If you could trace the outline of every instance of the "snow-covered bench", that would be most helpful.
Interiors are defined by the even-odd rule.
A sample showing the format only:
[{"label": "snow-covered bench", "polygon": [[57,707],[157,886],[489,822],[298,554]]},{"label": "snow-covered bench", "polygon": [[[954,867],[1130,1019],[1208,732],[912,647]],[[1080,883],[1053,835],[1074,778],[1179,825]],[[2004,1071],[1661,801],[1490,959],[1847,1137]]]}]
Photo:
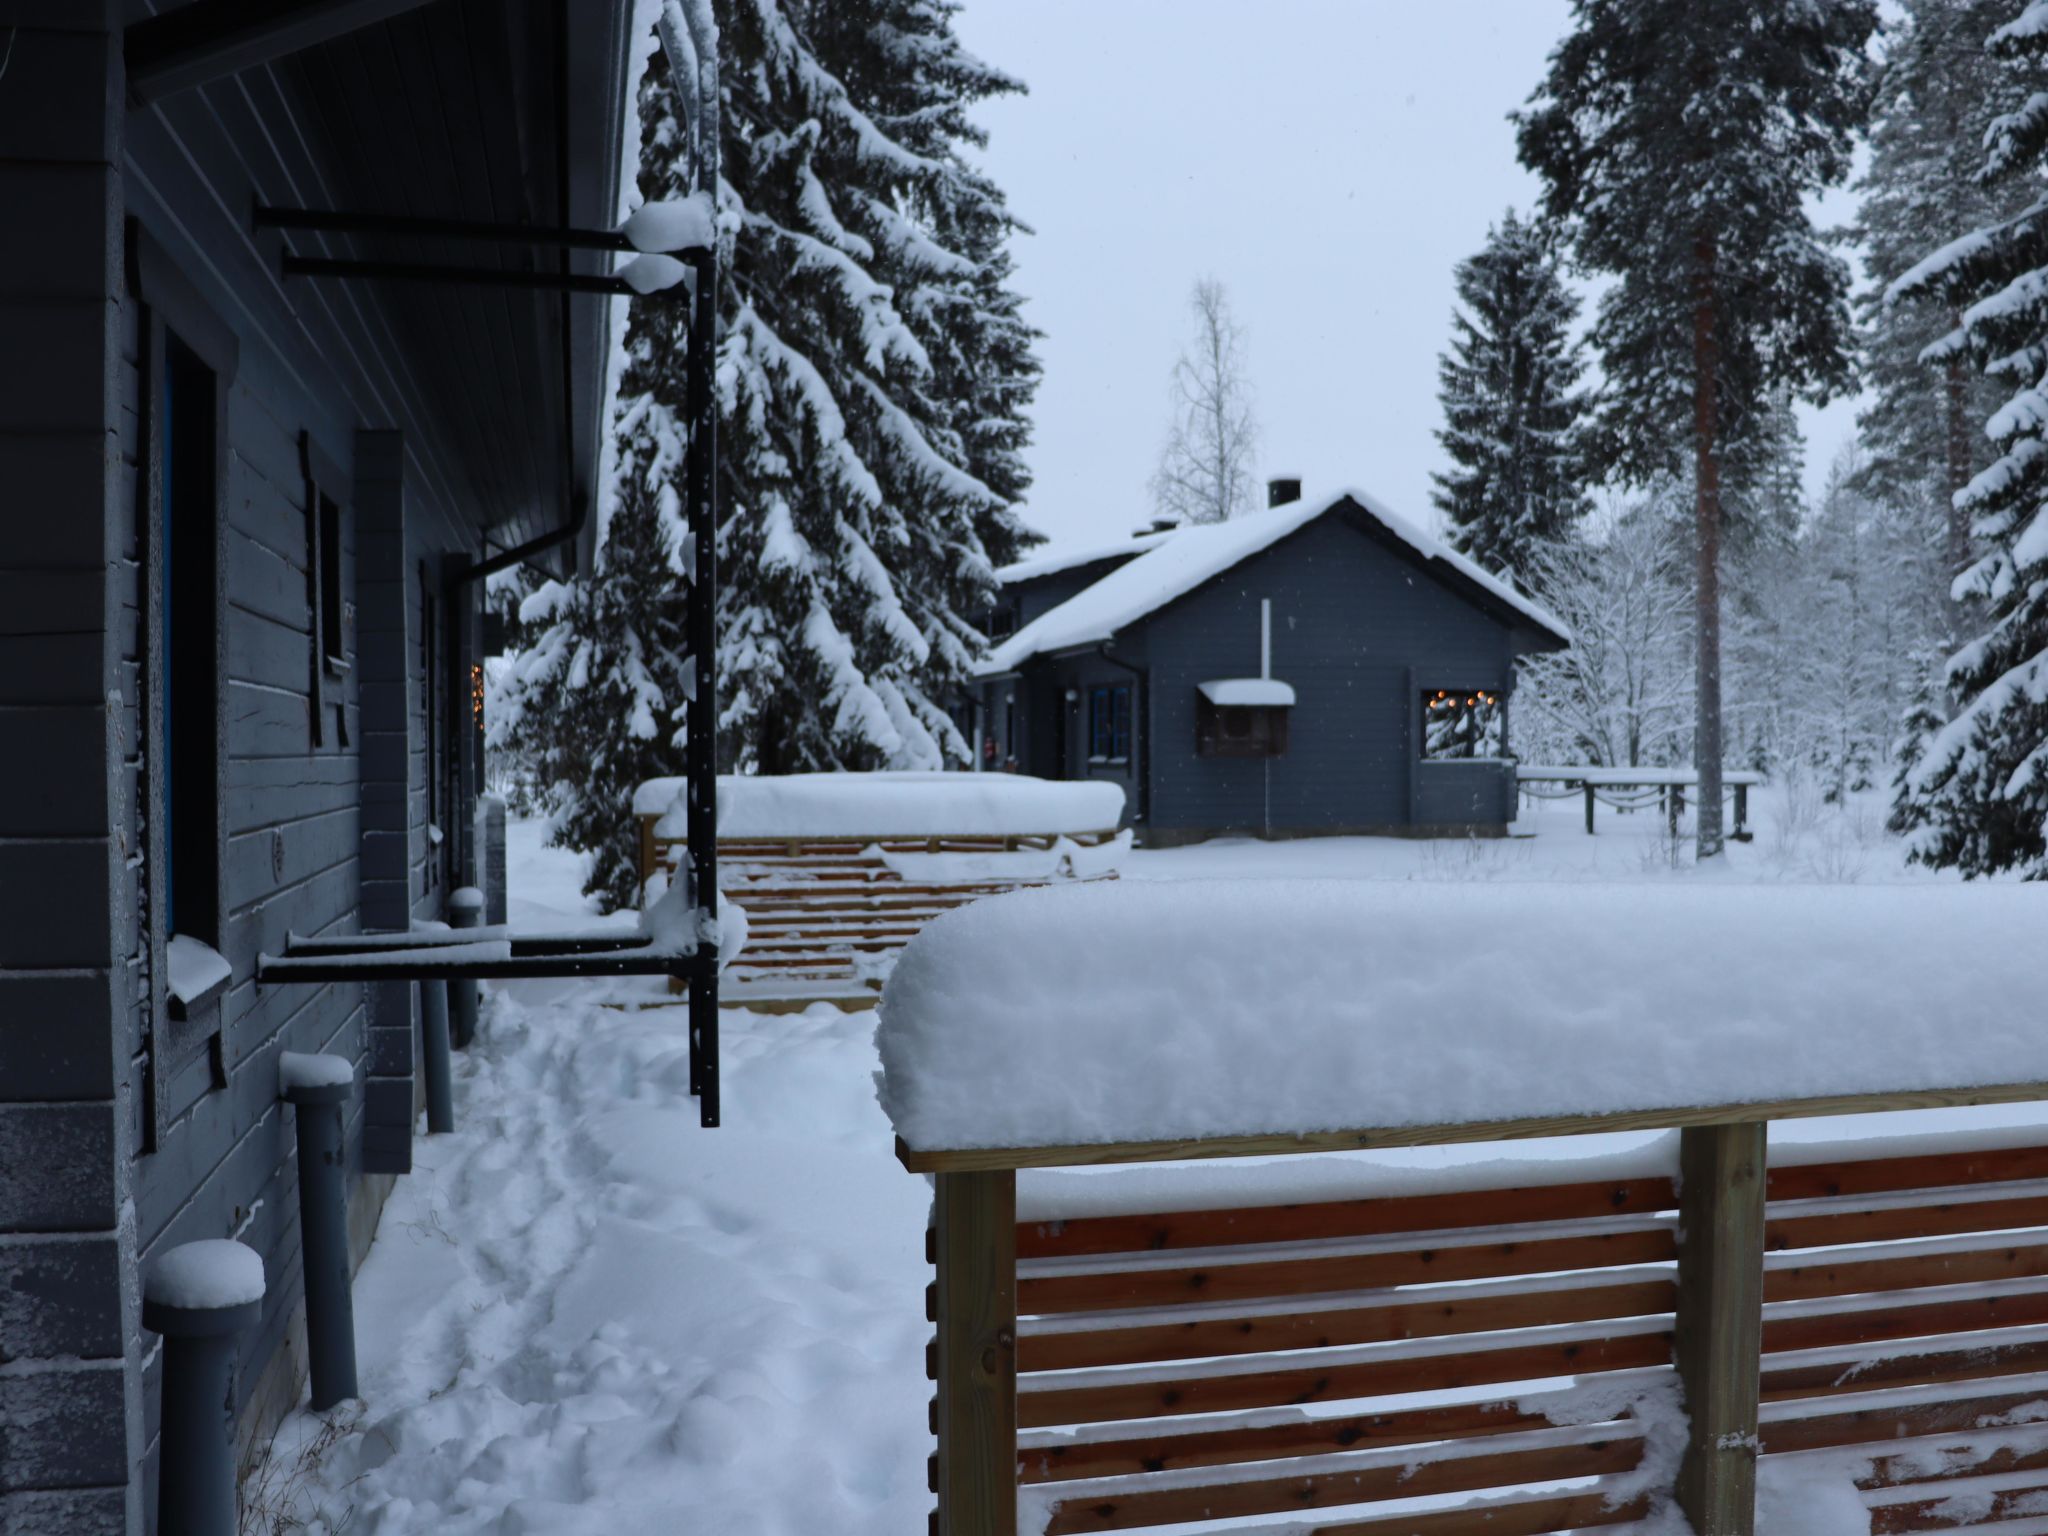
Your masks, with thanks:
[{"label": "snow-covered bench", "polygon": [[[1556,888],[1304,882],[1133,884],[1002,897],[935,922],[905,953],[882,1001],[883,1098],[909,1169],[934,1175],[935,1471],[940,1536],[1014,1536],[1170,1526],[1191,1536],[1291,1514],[1290,1536],[1422,1536],[1573,1531],[1623,1523],[1720,1531],[1902,1532],[2013,1521],[2048,1503],[2048,1134],[2031,1105],[1994,1126],[1949,1107],[2048,1100],[2048,1056],[2034,950],[2048,895],[2030,888]],[[1857,1128],[1862,1139],[1821,1140],[1818,1116],[1935,1109]],[[1536,1139],[1663,1128],[1667,1134],[1583,1143]],[[1971,935],[1971,965],[1953,963],[1957,934]]]},{"label": "snow-covered bench", "polygon": [[[732,1006],[805,1006],[820,999],[851,1007],[870,1006],[902,947],[935,916],[972,901],[1024,887],[1113,877],[1131,838],[1119,829],[1123,792],[1114,784],[1052,782],[1005,774],[877,773],[720,777],[718,845],[721,889],[748,914],[748,944],[726,973],[723,1001]],[[641,880],[675,868],[688,825],[675,804],[682,781],[658,778],[641,786],[634,801],[641,828]]]}]

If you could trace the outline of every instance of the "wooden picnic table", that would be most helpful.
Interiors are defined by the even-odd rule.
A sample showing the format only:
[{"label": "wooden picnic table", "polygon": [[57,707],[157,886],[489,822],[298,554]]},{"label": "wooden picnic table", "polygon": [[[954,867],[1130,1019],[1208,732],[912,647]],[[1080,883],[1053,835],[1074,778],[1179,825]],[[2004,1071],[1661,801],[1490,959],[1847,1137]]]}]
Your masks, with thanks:
[{"label": "wooden picnic table", "polygon": [[[1675,767],[1517,764],[1518,789],[1533,784],[1558,785],[1558,794],[1548,796],[1532,791],[1539,798],[1559,798],[1574,792],[1583,794],[1586,834],[1595,833],[1595,806],[1603,791],[1636,793],[1646,805],[1651,794],[1663,805],[1669,830],[1675,838],[1687,788],[1696,792],[1699,780],[1697,768]],[[1753,835],[1747,828],[1749,788],[1765,783],[1765,774],[1752,770],[1723,770],[1723,794],[1733,796],[1734,827],[1730,835],[1734,840],[1748,842]],[[1619,809],[1631,809],[1635,806],[1610,798],[1609,803]]]}]

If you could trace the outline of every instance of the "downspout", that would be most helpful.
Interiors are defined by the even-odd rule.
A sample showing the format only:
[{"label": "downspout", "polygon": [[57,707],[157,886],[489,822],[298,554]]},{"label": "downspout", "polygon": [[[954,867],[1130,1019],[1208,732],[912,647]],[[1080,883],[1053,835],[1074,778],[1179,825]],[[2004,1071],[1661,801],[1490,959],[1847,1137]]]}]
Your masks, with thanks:
[{"label": "downspout", "polygon": [[1151,735],[1149,670],[1124,661],[1111,653],[1111,642],[1105,641],[1096,650],[1101,659],[1130,673],[1136,679],[1140,697],[1145,701],[1145,718],[1140,732],[1136,765],[1138,808],[1132,819],[1149,827]]}]

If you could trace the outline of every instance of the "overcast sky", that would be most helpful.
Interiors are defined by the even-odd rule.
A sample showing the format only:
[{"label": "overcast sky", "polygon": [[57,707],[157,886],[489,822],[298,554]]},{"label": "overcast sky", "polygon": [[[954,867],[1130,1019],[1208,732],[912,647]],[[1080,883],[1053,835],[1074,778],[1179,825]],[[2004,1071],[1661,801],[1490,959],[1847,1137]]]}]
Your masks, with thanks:
[{"label": "overcast sky", "polygon": [[[992,135],[986,163],[1034,234],[1017,241],[1018,285],[1044,338],[1027,517],[1059,543],[1118,538],[1149,513],[1147,486],[1167,420],[1167,377],[1187,329],[1187,291],[1200,274],[1222,279],[1249,334],[1250,366],[1263,438],[1259,474],[1299,473],[1313,489],[1358,485],[1430,525],[1430,473],[1445,463],[1437,442],[1436,361],[1448,338],[1454,263],[1475,251],[1505,207],[1531,208],[1538,184],[1517,162],[1507,113],[1526,99],[1569,20],[1569,0],[1260,0],[967,0],[957,27],[970,48],[1029,83],[1029,94],[984,104],[976,114]],[[1805,412],[1810,489],[1854,427],[1852,406]],[[1824,209],[1830,221],[1848,217],[1850,200],[1838,195]]]}]

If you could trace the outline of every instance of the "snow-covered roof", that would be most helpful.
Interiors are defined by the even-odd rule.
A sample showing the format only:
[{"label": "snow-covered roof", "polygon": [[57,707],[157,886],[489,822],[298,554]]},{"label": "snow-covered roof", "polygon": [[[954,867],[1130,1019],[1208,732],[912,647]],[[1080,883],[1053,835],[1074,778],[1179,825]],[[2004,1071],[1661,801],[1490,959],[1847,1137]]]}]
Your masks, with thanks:
[{"label": "snow-covered roof", "polygon": [[1112,544],[1078,545],[1049,550],[999,568],[995,572],[997,581],[1006,585],[1055,574],[1113,558],[1133,558],[1156,547],[1182,530],[1171,529],[1136,536]]},{"label": "snow-covered roof", "polygon": [[1265,677],[1241,677],[1205,681],[1198,684],[1198,692],[1212,704],[1222,707],[1292,707],[1296,702],[1295,690],[1287,682]]},{"label": "snow-covered roof", "polygon": [[997,644],[976,671],[985,677],[1009,672],[1036,655],[1100,642],[1337,508],[1349,505],[1363,511],[1427,561],[1440,562],[1540,628],[1567,642],[1570,631],[1549,611],[1413,525],[1366,492],[1347,490],[1214,524],[1186,528],[1153,537],[1153,546]]}]

